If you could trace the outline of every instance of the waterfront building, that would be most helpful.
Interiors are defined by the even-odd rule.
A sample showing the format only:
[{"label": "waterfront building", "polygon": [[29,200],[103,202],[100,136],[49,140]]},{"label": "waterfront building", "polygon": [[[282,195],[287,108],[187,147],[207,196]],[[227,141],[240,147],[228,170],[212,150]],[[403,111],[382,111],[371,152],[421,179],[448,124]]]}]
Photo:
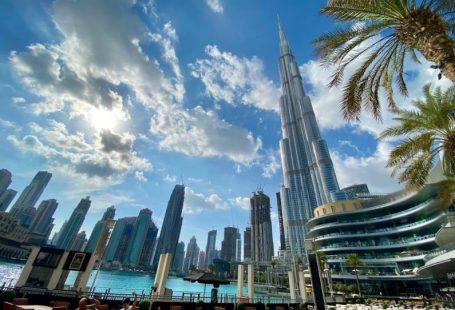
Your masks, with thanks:
[{"label": "waterfront building", "polygon": [[91,203],[90,197],[85,197],[87,198],[81,200],[71,215],[69,220],[63,225],[59,233],[58,239],[57,239],[55,244],[57,248],[68,250],[72,248],[72,245],[81,227],[87,213],[90,207]]},{"label": "waterfront building", "polygon": [[205,270],[205,262],[206,256],[204,251],[200,251],[199,254],[197,268],[198,270],[203,271]]},{"label": "waterfront building", "polygon": [[157,268],[159,260],[161,254],[165,253],[169,253],[174,256],[180,235],[183,219],[182,214],[185,191],[185,185],[176,185],[174,188],[169,200],[167,206],[156,249],[152,265],[155,270]]},{"label": "waterfront building", "polygon": [[220,258],[225,261],[230,262],[235,261],[236,247],[236,241],[238,238],[238,229],[234,227],[225,227],[224,230],[224,238],[221,245],[221,249]]},{"label": "waterfront building", "polygon": [[52,230],[54,226],[54,220],[53,216],[57,208],[58,202],[54,199],[50,199],[48,200],[43,200],[40,204],[32,221],[29,228],[30,232],[36,233],[42,235],[46,241],[49,237]]},{"label": "waterfront building", "polygon": [[[114,226],[115,236],[110,237],[113,243],[112,248],[113,254],[112,258],[108,257],[105,258],[106,261],[113,261],[122,264],[125,260],[130,241],[132,236],[134,225],[138,217],[127,217],[118,220],[115,226],[120,223],[117,232]],[[111,237],[115,237],[113,241]]]},{"label": "waterfront building", "polygon": [[215,252],[216,238],[217,232],[216,230],[212,230],[208,232],[208,236],[207,240],[206,249],[205,254],[206,252],[206,257],[204,267],[205,268],[211,265],[215,256]]},{"label": "waterfront building", "polygon": [[178,274],[182,273],[183,265],[185,254],[185,243],[183,242],[179,242],[176,248],[176,252],[175,253],[173,262],[171,270],[176,273]]},{"label": "waterfront building", "polygon": [[277,192],[276,195],[277,205],[278,217],[279,225],[280,239],[280,243],[279,250],[284,251],[286,250],[285,236],[283,222],[282,210],[281,201],[281,197],[279,192]]},{"label": "waterfront building", "polygon": [[357,199],[359,195],[363,195],[370,194],[369,188],[368,188],[367,184],[356,184],[341,189],[341,191],[345,192],[347,196],[347,199]]},{"label": "waterfront building", "polygon": [[112,206],[108,208],[107,209],[104,213],[101,220],[96,223],[93,229],[84,251],[86,252],[93,253],[95,250],[102,233],[105,229],[108,222],[108,220],[110,220],[114,219],[116,210],[114,206]]},{"label": "waterfront building", "polygon": [[251,253],[251,227],[246,227],[244,233],[244,261],[251,261],[252,258]]},{"label": "waterfront building", "polygon": [[0,169],[0,195],[4,193],[12,182],[12,176],[10,171],[6,169]]},{"label": "waterfront building", "polygon": [[258,193],[253,193],[253,197],[250,199],[251,211],[250,215],[251,227],[251,254],[253,262],[270,262],[274,253],[271,221],[270,212],[270,198],[261,191],[256,192]]},{"label": "waterfront building", "polygon": [[0,212],[0,258],[5,259],[26,259],[29,253],[29,248],[23,248],[22,245],[27,241],[28,235],[28,230],[19,224],[18,219],[10,214],[5,212]]},{"label": "waterfront building", "polygon": [[124,263],[127,265],[134,267],[138,266],[141,254],[147,235],[147,233],[152,224],[152,218],[151,220],[152,212],[150,209],[146,208],[141,210],[134,224],[133,229],[131,236]]},{"label": "waterfront building", "polygon": [[121,240],[128,222],[128,218],[121,218],[116,221],[116,222],[111,234],[108,244],[105,251],[104,257],[104,261],[109,262],[110,262],[114,261],[114,257],[119,247],[120,243]]},{"label": "waterfront building", "polygon": [[7,190],[3,192],[0,196],[0,211],[6,211],[10,204],[13,200],[15,197],[17,193],[18,192],[12,189],[7,189]]},{"label": "waterfront building", "polygon": [[87,232],[83,231],[77,234],[75,239],[72,243],[70,250],[75,251],[83,251],[84,247],[86,247],[87,242],[86,233]]},{"label": "waterfront building", "polygon": [[194,269],[198,267],[199,249],[195,236],[193,236],[190,240],[188,244],[185,258],[183,266],[183,273],[187,274],[188,272],[193,270]]},{"label": "waterfront building", "polygon": [[21,225],[28,227],[34,216],[36,211],[34,207],[50,180],[52,176],[52,174],[46,171],[39,171],[32,180],[30,184],[25,188],[17,200],[14,204],[9,212],[14,216],[18,218]]},{"label": "waterfront building", "polygon": [[155,224],[151,221],[147,230],[146,237],[144,242],[142,248],[141,254],[139,259],[138,266],[143,269],[146,270],[150,269],[152,261],[151,261],[153,257],[153,252],[156,244],[156,240],[158,233],[158,229]]},{"label": "waterfront building", "polygon": [[280,55],[279,60],[282,94],[279,104],[282,127],[282,138],[280,146],[284,183],[280,190],[280,195],[286,244],[286,248],[292,255],[305,256],[304,241],[308,235],[304,224],[313,216],[313,210],[318,206],[331,201],[330,192],[340,190],[326,142],[321,136],[310,99],[305,93],[299,69],[282,28],[279,23]]},{"label": "waterfront building", "polygon": [[[417,274],[418,269],[425,264],[425,257],[431,253],[440,252],[435,236],[454,214],[454,206],[449,207],[440,199],[441,185],[431,184],[416,192],[402,191],[367,200],[352,200],[332,202],[318,207],[315,211],[315,217],[307,222],[308,231],[308,237],[314,240],[314,245],[318,252],[325,254],[333,282],[355,285],[357,272],[363,294],[377,294],[381,292],[385,295],[393,295],[397,296],[404,293],[421,294],[430,294],[431,290],[438,291],[437,282],[430,276]],[[356,254],[361,263],[355,268],[347,262],[348,254]]]}]

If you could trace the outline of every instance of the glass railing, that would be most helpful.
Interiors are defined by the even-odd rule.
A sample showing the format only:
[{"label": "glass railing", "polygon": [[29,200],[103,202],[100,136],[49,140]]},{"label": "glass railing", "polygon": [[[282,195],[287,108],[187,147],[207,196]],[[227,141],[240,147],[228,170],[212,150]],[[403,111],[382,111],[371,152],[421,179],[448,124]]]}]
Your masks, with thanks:
[{"label": "glass railing", "polygon": [[455,244],[451,244],[451,245],[436,249],[428,253],[427,254],[424,258],[425,263],[426,262],[436,257],[455,250]]},{"label": "glass railing", "polygon": [[[392,259],[405,258],[412,257],[417,260],[423,259],[426,253],[422,251],[421,253],[402,253],[404,252],[396,253],[390,253],[370,255],[359,255],[359,259],[363,261],[364,260],[371,260]],[[347,254],[342,254],[338,255],[328,255],[326,256],[328,261],[340,260],[342,261],[347,260]]]}]

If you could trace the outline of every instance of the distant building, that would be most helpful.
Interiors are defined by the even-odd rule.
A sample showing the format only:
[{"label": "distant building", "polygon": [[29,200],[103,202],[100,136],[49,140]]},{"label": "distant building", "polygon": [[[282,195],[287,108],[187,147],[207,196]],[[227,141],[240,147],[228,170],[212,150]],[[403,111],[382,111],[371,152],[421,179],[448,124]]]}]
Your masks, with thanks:
[{"label": "distant building", "polygon": [[204,271],[205,269],[205,262],[206,256],[204,251],[200,251],[199,253],[197,269],[201,271]]},{"label": "distant building", "polygon": [[251,239],[252,238],[251,231],[251,227],[246,227],[244,233],[244,261],[251,261],[252,257],[251,252],[251,244],[252,246]]},{"label": "distant building", "polygon": [[183,267],[183,271],[184,273],[188,273],[192,268],[197,268],[198,264],[199,254],[199,250],[200,250],[196,240],[195,236],[193,236],[188,244],[185,258]]},{"label": "distant building", "polygon": [[0,258],[7,259],[26,259],[29,253],[29,249],[25,248],[22,248],[22,244],[27,241],[28,235],[28,230],[19,224],[18,219],[10,214],[5,212],[0,212]]},{"label": "distant building", "polygon": [[183,268],[183,264],[185,256],[185,243],[183,242],[179,242],[177,246],[173,262],[171,270],[179,274],[182,273]]},{"label": "distant building", "polygon": [[276,193],[277,205],[278,217],[279,223],[280,241],[280,245],[279,250],[283,250],[282,251],[286,250],[285,238],[283,222],[282,208],[281,203],[281,197],[279,192]]},{"label": "distant building", "polygon": [[34,207],[50,180],[52,176],[52,174],[46,171],[39,171],[35,176],[31,182],[23,191],[16,202],[15,202],[10,211],[9,211],[11,215],[16,216],[19,220],[20,224],[26,227],[29,226],[35,214],[36,210]]},{"label": "distant building", "polygon": [[12,182],[12,176],[10,171],[6,169],[0,169],[0,195],[4,193]]},{"label": "distant building", "polygon": [[221,259],[226,261],[229,262],[235,261],[236,255],[235,257],[236,251],[236,245],[237,245],[236,241],[238,238],[238,229],[234,227],[225,227],[224,230],[224,238],[222,242],[221,249]]},{"label": "distant building", "polygon": [[75,251],[83,251],[84,247],[85,247],[87,242],[86,233],[87,232],[83,231],[79,233],[78,233],[75,239],[72,243],[70,250]]},{"label": "distant building", "polygon": [[235,261],[240,262],[242,261],[242,243],[240,238],[240,234],[238,234],[238,238],[236,240],[236,253],[235,257],[236,257]]},{"label": "distant building", "polygon": [[33,219],[31,222],[29,229],[31,232],[43,235],[46,240],[48,239],[52,230],[54,226],[54,220],[53,216],[58,206],[58,202],[54,199],[50,199],[48,200],[43,200],[39,206]]},{"label": "distant building", "polygon": [[274,253],[272,230],[270,212],[270,198],[261,191],[256,192],[250,200],[251,208],[250,218],[252,235],[251,239],[252,245],[252,260],[256,262],[270,262]]},{"label": "distant building", "polygon": [[359,198],[357,196],[361,194],[370,194],[369,188],[368,188],[367,184],[356,184],[341,189],[341,191],[345,192],[349,200],[350,199],[355,199]]},{"label": "distant building", "polygon": [[184,185],[176,185],[169,199],[160,233],[152,265],[155,270],[157,268],[159,260],[161,254],[166,253],[170,253],[174,256],[180,235],[181,228],[183,219],[182,214],[185,193],[185,189]]},{"label": "distant building", "polygon": [[208,232],[208,236],[207,240],[206,251],[205,250],[206,255],[204,268],[205,268],[211,265],[215,256],[215,252],[216,238],[217,232],[216,230],[212,230]]},{"label": "distant building", "polygon": [[56,247],[61,249],[68,250],[72,248],[72,245],[80,229],[91,204],[91,201],[89,197],[85,197],[87,198],[81,200],[73,212],[70,218],[62,227],[59,233],[59,237],[56,241]]},{"label": "distant building", "polygon": [[134,224],[133,229],[126,256],[124,263],[130,266],[135,267],[139,265],[139,261],[147,236],[148,230],[152,225],[152,221],[151,217],[152,215],[152,211],[146,208],[141,210]]},{"label": "distant building", "polygon": [[12,189],[7,189],[7,190],[3,192],[0,196],[0,211],[6,211],[10,204],[13,200],[15,197],[17,193],[18,192]]},{"label": "distant building", "polygon": [[131,237],[132,236],[133,226],[136,221],[136,217],[125,217],[117,220],[113,230],[108,244],[105,253],[104,257],[104,261],[109,262],[117,262],[120,264],[122,264],[126,256],[126,254]]},{"label": "distant building", "polygon": [[114,219],[115,215],[115,211],[116,211],[114,206],[110,206],[104,213],[101,220],[96,223],[93,229],[89,239],[86,247],[84,251],[86,252],[93,253],[95,250],[102,233],[105,229],[108,221]]},{"label": "distant building", "polygon": [[153,220],[150,224],[146,234],[146,237],[143,245],[141,254],[139,259],[138,266],[146,270],[150,269],[152,262],[152,257],[155,246],[158,233],[158,229],[154,223],[153,224]]}]

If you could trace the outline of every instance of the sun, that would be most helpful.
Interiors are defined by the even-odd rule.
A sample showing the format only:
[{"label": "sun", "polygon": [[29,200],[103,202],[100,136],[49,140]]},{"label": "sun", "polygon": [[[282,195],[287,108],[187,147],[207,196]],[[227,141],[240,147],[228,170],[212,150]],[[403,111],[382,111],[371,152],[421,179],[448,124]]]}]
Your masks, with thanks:
[{"label": "sun", "polygon": [[115,111],[102,108],[93,108],[90,112],[90,121],[94,128],[98,130],[110,129],[111,130],[115,128],[118,122],[118,117],[115,112]]}]

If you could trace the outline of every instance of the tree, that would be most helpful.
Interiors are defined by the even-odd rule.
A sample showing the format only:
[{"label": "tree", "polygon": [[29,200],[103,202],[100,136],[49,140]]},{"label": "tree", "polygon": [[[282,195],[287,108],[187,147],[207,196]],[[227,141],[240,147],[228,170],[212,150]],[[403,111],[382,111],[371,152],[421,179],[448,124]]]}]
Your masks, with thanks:
[{"label": "tree", "polygon": [[420,52],[425,58],[435,64],[434,68],[439,69],[442,74],[455,83],[455,43],[453,39],[455,27],[453,12],[455,8],[455,2],[451,0],[329,0],[327,4],[321,11],[344,23],[337,30],[323,35],[315,40],[316,49],[324,65],[334,64],[338,66],[328,86],[337,86],[341,83],[346,68],[356,60],[361,62],[360,66],[349,79],[347,83],[343,88],[342,109],[343,115],[346,120],[357,120],[363,108],[377,119],[381,120],[381,109],[379,99],[379,91],[381,87],[386,91],[388,104],[392,108],[396,106],[393,97],[393,83],[397,85],[400,92],[406,96],[408,92],[404,76],[405,59],[409,56],[415,61],[419,62],[416,52]]},{"label": "tree", "polygon": [[424,185],[433,166],[441,151],[443,155],[442,165],[445,175],[453,179],[455,171],[455,127],[453,121],[449,118],[449,113],[455,111],[455,86],[443,92],[439,87],[433,91],[428,83],[423,89],[424,95],[424,99],[417,99],[413,101],[415,109],[409,110],[396,108],[394,111],[398,125],[387,129],[381,133],[380,139],[391,137],[404,137],[404,139],[392,150],[388,161],[387,166],[393,168],[392,176],[399,174],[398,178],[400,182],[406,182],[407,188],[418,188]]},{"label": "tree", "polygon": [[328,283],[329,279],[325,277],[325,272],[324,272],[327,261],[327,257],[325,253],[317,250],[316,255],[318,261],[319,269],[319,274],[320,274],[323,286],[323,290],[326,291],[328,290]]},{"label": "tree", "polygon": [[361,263],[359,256],[355,253],[349,253],[351,254],[347,254],[346,264],[352,267],[354,272],[355,272],[357,285],[357,288],[359,296],[361,295],[361,290],[359,280],[359,270],[358,268],[360,267]]}]

